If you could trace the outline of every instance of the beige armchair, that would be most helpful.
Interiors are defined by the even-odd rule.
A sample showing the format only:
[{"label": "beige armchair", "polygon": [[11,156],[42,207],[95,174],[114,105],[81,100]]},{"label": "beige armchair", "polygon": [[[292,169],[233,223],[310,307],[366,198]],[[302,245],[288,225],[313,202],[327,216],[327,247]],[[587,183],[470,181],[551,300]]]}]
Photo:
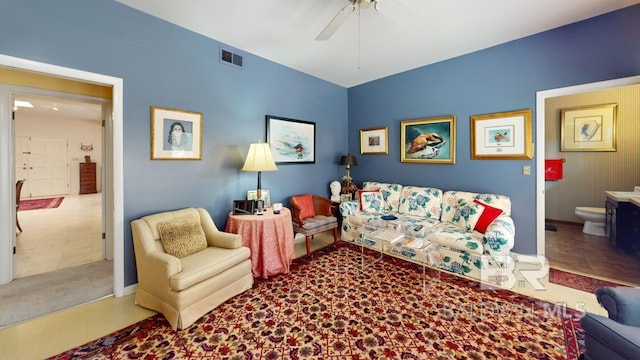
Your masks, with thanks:
[{"label": "beige armchair", "polygon": [[[253,283],[249,248],[243,247],[240,235],[227,233],[218,230],[211,217],[205,209],[188,208],[180,210],[160,213],[143,217],[131,222],[138,277],[138,284],[135,300],[136,304],[162,313],[166,318],[174,330],[186,328],[205,314],[218,306],[225,301],[251,288]],[[179,257],[168,254],[163,244],[173,233],[166,229],[184,229],[180,224],[190,222],[197,231],[201,228],[199,240],[204,242],[202,248],[190,254],[180,253]],[[175,252],[175,248],[169,243],[165,242],[168,252]],[[182,245],[177,247],[182,251]]]}]

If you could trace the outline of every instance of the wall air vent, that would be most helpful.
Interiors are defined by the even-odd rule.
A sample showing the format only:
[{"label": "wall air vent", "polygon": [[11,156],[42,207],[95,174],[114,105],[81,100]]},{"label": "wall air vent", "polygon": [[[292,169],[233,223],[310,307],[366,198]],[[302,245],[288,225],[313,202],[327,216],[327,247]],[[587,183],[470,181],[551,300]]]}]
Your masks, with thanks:
[{"label": "wall air vent", "polygon": [[222,62],[230,64],[240,68],[244,67],[243,66],[243,60],[242,56],[239,55],[223,49],[221,49],[220,52],[220,59]]}]

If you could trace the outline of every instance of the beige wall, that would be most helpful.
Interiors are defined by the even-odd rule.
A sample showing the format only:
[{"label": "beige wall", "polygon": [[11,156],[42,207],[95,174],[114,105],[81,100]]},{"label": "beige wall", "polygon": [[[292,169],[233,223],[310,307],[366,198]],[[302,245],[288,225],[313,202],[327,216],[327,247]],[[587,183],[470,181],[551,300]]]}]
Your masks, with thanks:
[{"label": "beige wall", "polygon": [[[100,122],[95,120],[59,118],[53,117],[29,116],[17,111],[15,125],[15,136],[28,136],[40,138],[68,139],[69,187],[69,194],[79,194],[79,162],[84,162],[84,155],[91,155],[91,162],[96,162],[96,171],[97,191],[101,192],[102,152],[102,128]],[[80,149],[81,142],[83,145],[93,144],[93,150],[87,152]]]},{"label": "beige wall", "polygon": [[[559,181],[546,181],[545,186],[545,210],[547,219],[575,222],[581,222],[574,214],[575,207],[580,206],[603,207],[606,199],[604,191],[609,190],[632,191],[634,186],[640,184],[640,85],[631,86],[588,93],[546,99],[545,129],[546,127],[545,153],[547,159],[558,158],[567,159],[564,163],[564,179]],[[617,103],[617,152],[560,152],[561,130],[561,109],[575,107],[610,103]]]}]

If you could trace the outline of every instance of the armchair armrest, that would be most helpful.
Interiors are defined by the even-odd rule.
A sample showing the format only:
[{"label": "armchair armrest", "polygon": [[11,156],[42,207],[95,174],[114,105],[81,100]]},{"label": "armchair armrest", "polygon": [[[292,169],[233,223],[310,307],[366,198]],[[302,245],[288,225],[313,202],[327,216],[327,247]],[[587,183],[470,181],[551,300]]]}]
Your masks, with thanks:
[{"label": "armchair armrest", "polygon": [[314,206],[315,211],[316,215],[333,216],[333,215],[331,211],[331,200],[317,195],[312,195]]},{"label": "armchair armrest", "polygon": [[640,326],[640,289],[631,287],[601,287],[596,292],[596,297],[599,303],[607,310],[609,319],[613,320],[619,323],[634,326]]},{"label": "armchair armrest", "polygon": [[606,358],[611,359],[636,359],[640,358],[640,328],[634,326],[622,324],[606,317],[590,313],[586,313],[580,320],[580,325],[585,333],[586,359],[602,359]]},{"label": "armchair armrest", "polygon": [[209,246],[231,249],[242,247],[242,239],[241,235],[229,233],[218,230],[209,213],[204,209],[198,208],[197,210],[199,214],[202,227]]}]

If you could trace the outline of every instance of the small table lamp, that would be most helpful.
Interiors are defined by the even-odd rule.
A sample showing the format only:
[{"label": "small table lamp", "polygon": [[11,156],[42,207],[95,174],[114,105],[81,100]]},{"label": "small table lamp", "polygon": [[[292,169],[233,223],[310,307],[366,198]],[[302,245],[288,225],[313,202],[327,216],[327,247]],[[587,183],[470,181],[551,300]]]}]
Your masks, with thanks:
[{"label": "small table lamp", "polygon": [[345,189],[349,189],[350,187],[351,182],[350,171],[350,167],[353,165],[357,165],[357,159],[352,155],[348,154],[346,155],[341,157],[340,164],[341,165],[346,165],[346,184]]},{"label": "small table lamp", "polygon": [[261,171],[276,171],[277,168],[270,150],[270,145],[267,143],[251,143],[248,154],[243,167],[241,170],[243,171],[258,172],[257,192],[258,206],[257,214],[262,214],[261,187]]}]

